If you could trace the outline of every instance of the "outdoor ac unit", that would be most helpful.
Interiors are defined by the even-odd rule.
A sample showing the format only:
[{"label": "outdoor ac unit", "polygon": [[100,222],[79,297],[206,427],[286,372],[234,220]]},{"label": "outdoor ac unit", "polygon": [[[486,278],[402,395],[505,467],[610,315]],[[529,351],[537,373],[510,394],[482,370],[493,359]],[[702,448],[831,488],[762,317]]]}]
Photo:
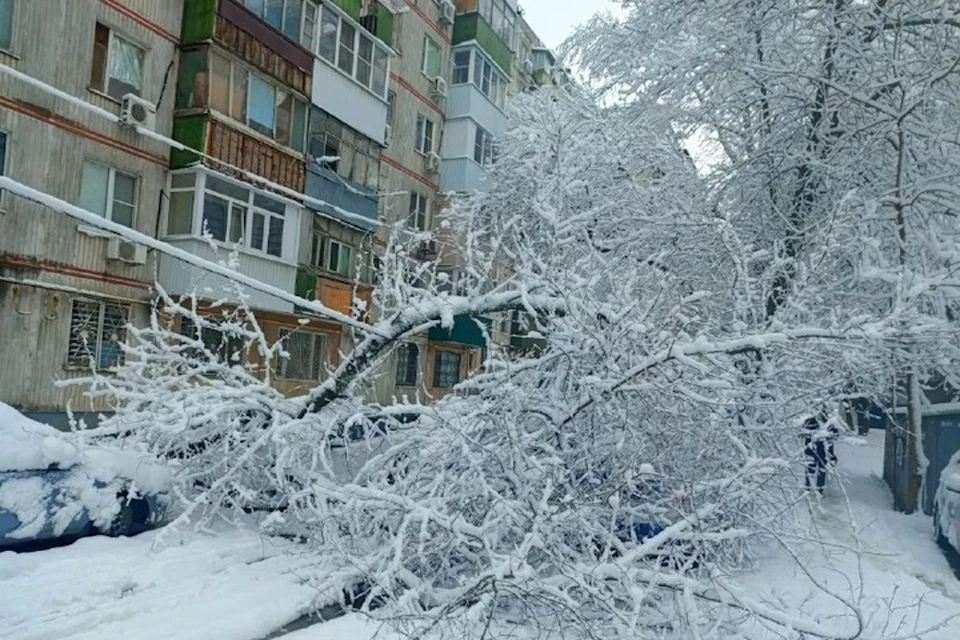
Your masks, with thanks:
[{"label": "outdoor ac unit", "polygon": [[522,65],[523,72],[527,74],[532,74],[534,67],[533,60],[529,59],[525,59]]},{"label": "outdoor ac unit", "polygon": [[384,144],[387,145],[391,141],[392,135],[392,126],[388,124],[385,125],[384,140]]},{"label": "outdoor ac unit", "polygon": [[447,83],[443,78],[438,76],[433,79],[433,84],[432,91],[434,96],[444,98],[447,96]]},{"label": "outdoor ac unit", "polygon": [[145,246],[129,241],[118,238],[112,238],[108,241],[107,250],[107,259],[120,261],[132,264],[142,265],[146,263],[147,249]]},{"label": "outdoor ac unit", "polygon": [[443,0],[440,5],[439,20],[443,24],[453,24],[455,17],[455,11],[456,9],[454,3],[450,0]]},{"label": "outdoor ac unit", "polygon": [[441,160],[440,155],[432,151],[427,154],[426,159],[426,165],[427,171],[432,173],[436,173],[440,170]]},{"label": "outdoor ac unit", "polygon": [[125,94],[122,99],[122,104],[120,116],[120,120],[123,124],[136,127],[143,127],[150,130],[155,130],[156,107],[151,103],[133,94]]}]

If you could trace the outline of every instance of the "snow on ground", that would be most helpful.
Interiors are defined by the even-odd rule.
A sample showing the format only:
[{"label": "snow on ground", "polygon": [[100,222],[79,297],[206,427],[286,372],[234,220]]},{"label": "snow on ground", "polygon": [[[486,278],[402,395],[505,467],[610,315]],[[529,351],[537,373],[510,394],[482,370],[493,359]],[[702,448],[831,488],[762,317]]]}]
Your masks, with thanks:
[{"label": "snow on ground", "polygon": [[[829,478],[823,500],[811,499],[808,530],[789,543],[800,551],[811,575],[805,575],[785,553],[771,553],[757,572],[738,581],[771,603],[786,603],[808,614],[838,632],[857,628],[849,609],[818,587],[817,582],[860,610],[866,629],[865,638],[883,638],[908,637],[920,630],[937,627],[926,637],[930,640],[955,640],[960,637],[960,616],[960,601],[960,584],[934,539],[932,518],[919,514],[909,515],[893,512],[890,491],[882,479],[883,431],[874,430],[865,438],[846,438],[837,445],[840,475]],[[804,534],[827,543],[823,545],[799,539]],[[758,631],[756,638],[776,637]]]},{"label": "snow on ground", "polygon": [[0,636],[5,640],[246,640],[259,638],[306,613],[318,594],[306,584],[300,570],[313,564],[296,544],[261,537],[253,531],[233,531],[212,535],[186,534],[181,544],[172,536],[154,551],[151,546],[157,532],[116,539],[100,537],[82,539],[69,546],[31,553],[0,553]]},{"label": "snow on ground", "polygon": [[[152,550],[155,532],[132,538],[88,538],[63,548],[24,554],[0,553],[0,636],[6,640],[211,640],[256,640],[300,617],[316,604],[317,594],[307,583],[318,562],[296,544],[261,537],[253,531],[225,530],[214,535],[186,534]],[[816,585],[826,588],[860,608],[867,628],[864,638],[885,639],[904,637],[960,613],[960,585],[933,539],[931,518],[920,515],[909,516],[892,512],[889,492],[881,478],[882,432],[873,432],[865,439],[848,439],[838,446],[842,484],[832,477],[822,501],[811,500],[809,527],[790,544],[802,554],[810,575],[804,574],[786,553],[772,550],[755,572],[734,579],[748,591],[768,603],[800,610],[843,636],[853,627],[846,608]],[[399,640],[403,636],[378,622],[357,614],[350,615],[284,635],[282,640]],[[954,618],[932,632],[928,640],[956,640],[960,635],[960,618]],[[759,626],[749,631],[751,640],[784,637]],[[826,541],[826,547],[811,542],[814,537]],[[857,563],[857,545],[862,546],[861,563]]]}]

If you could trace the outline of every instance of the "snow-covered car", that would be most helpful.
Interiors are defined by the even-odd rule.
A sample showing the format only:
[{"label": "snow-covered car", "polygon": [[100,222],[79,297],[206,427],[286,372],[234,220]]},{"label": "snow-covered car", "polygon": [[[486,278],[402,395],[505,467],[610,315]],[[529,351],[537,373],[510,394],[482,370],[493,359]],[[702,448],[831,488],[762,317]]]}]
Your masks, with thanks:
[{"label": "snow-covered car", "polygon": [[0,403],[0,551],[14,549],[42,541],[66,540],[98,533],[117,536],[139,533],[161,522],[168,504],[169,473],[165,467],[140,453],[109,446],[84,444],[81,434],[63,432],[27,418],[8,405]]},{"label": "snow-covered car", "polygon": [[950,546],[956,553],[960,553],[960,450],[953,455],[941,474],[935,500],[935,515],[934,519],[937,541],[943,546]]}]

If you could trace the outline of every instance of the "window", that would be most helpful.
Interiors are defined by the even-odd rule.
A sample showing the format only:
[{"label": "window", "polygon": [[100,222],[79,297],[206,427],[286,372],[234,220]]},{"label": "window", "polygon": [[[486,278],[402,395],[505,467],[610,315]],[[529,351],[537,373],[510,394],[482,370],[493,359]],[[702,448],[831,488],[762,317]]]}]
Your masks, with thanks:
[{"label": "window", "polygon": [[195,192],[194,187],[196,179],[196,173],[172,174],[167,217],[167,235],[185,235],[192,233],[192,223],[195,198]]},{"label": "window", "polygon": [[422,114],[418,114],[416,123],[415,136],[415,149],[419,152],[425,154],[433,151],[433,145],[434,123],[428,118]]},{"label": "window", "polygon": [[248,106],[249,114],[248,123],[251,128],[265,135],[273,137],[275,126],[276,104],[276,90],[270,83],[255,75],[251,75],[250,80]]},{"label": "window", "polygon": [[130,227],[134,227],[137,204],[137,177],[123,173],[111,167],[85,160],[82,170],[82,181],[79,205],[83,208],[114,222]]},{"label": "window", "polygon": [[387,87],[387,74],[389,63],[389,57],[387,51],[377,46],[374,50],[374,61],[373,74],[370,89],[376,95],[382,97]]},{"label": "window", "polygon": [[304,47],[312,51],[313,43],[313,31],[315,26],[318,7],[316,0],[243,0],[243,4],[253,13],[292,40],[299,43]]},{"label": "window", "polygon": [[396,94],[394,91],[390,90],[388,94],[387,119],[387,124],[392,127],[394,124],[394,120],[396,105]]},{"label": "window", "polygon": [[452,84],[465,84],[470,82],[470,75],[471,52],[468,50],[454,52],[453,59]]},{"label": "window", "polygon": [[324,260],[326,240],[321,234],[314,234],[312,238],[311,249],[311,260],[310,264],[315,267],[321,268],[325,266]]},{"label": "window", "polygon": [[[216,362],[228,364],[242,364],[244,359],[245,345],[241,337],[209,325],[211,324],[218,325],[219,321],[212,318],[204,318],[203,326],[199,329],[191,318],[181,317],[180,335],[195,339],[200,339],[204,349],[212,354]],[[206,360],[206,356],[200,349],[192,349],[187,355],[198,360]]]},{"label": "window", "polygon": [[355,24],[328,5],[323,5],[320,9],[320,24],[318,44],[316,52],[319,57],[353,78],[356,82],[382,99],[386,97],[389,62],[389,51],[362,30],[356,28]]},{"label": "window", "polygon": [[289,355],[281,358],[278,375],[281,379],[308,380],[318,381],[323,373],[324,356],[325,352],[323,334],[315,332],[296,331],[284,328],[280,333],[280,339],[283,344],[283,350]]},{"label": "window", "polygon": [[[7,134],[1,131],[0,132],[0,176],[5,175],[6,154],[7,138]],[[4,192],[0,189],[0,206],[2,206]]]},{"label": "window", "polygon": [[12,43],[14,0],[0,0],[0,49],[10,49]]},{"label": "window", "polygon": [[397,362],[396,377],[396,386],[416,386],[417,382],[419,365],[419,349],[417,345],[413,344],[405,344],[398,347],[396,358]]},{"label": "window", "polygon": [[67,367],[88,369],[94,366],[98,369],[108,369],[122,365],[124,361],[124,354],[120,345],[125,342],[129,311],[128,306],[77,298],[73,299],[68,342]]},{"label": "window", "polygon": [[327,253],[326,269],[348,278],[352,276],[352,248],[349,246],[334,240],[330,240]]},{"label": "window", "polygon": [[369,86],[371,77],[374,49],[372,40],[363,36],[358,42],[356,77],[357,81],[364,86]]},{"label": "window", "polygon": [[460,367],[461,357],[459,353],[437,350],[435,356],[433,382],[433,386],[437,388],[450,388],[456,385],[460,380]]},{"label": "window", "polygon": [[317,52],[319,56],[332,64],[336,64],[337,48],[337,36],[339,28],[340,17],[335,13],[329,10],[325,7],[321,15],[319,45]]},{"label": "window", "polygon": [[441,60],[441,48],[431,39],[425,36],[421,68],[423,72],[427,77],[432,79],[440,76]]},{"label": "window", "polygon": [[473,71],[472,76],[474,85],[498,106],[502,108],[505,94],[506,81],[497,70],[494,64],[479,53],[463,52],[456,52],[455,57],[455,64],[458,54],[464,54],[460,61],[460,66],[454,66],[454,83],[465,83],[470,75],[469,66],[472,58]]},{"label": "window", "polygon": [[341,21],[337,65],[343,72],[352,75],[354,68],[354,51],[356,36],[356,28],[345,21]]},{"label": "window", "polygon": [[303,6],[303,20],[300,41],[303,47],[312,52],[313,51],[317,14],[319,10],[318,4],[311,0],[307,0]]},{"label": "window", "polygon": [[91,87],[119,100],[126,94],[130,93],[140,96],[142,88],[145,51],[117,34],[104,25],[96,23],[92,70],[91,74]]},{"label": "window", "polygon": [[417,192],[411,192],[409,203],[409,223],[412,228],[419,231],[425,231],[429,229],[429,199],[424,195]]},{"label": "window", "polygon": [[485,95],[489,95],[490,92],[493,69],[491,63],[484,58],[478,56],[477,63],[474,68],[474,83]]},{"label": "window", "polygon": [[379,145],[345,125],[325,112],[314,107],[311,116],[308,154],[323,167],[335,172],[342,177],[373,190],[378,189],[381,153]]},{"label": "window", "polygon": [[303,151],[305,142],[307,103],[289,92],[277,88],[271,83],[237,63],[215,53],[211,53],[209,101],[211,108],[249,126],[254,130],[298,151]]},{"label": "window", "polygon": [[[243,246],[252,251],[282,258],[285,215],[285,207],[283,203],[227,181],[208,175],[203,195],[200,233],[207,233],[215,240],[233,245]],[[172,179],[170,212],[167,229],[168,234],[191,233],[193,202],[192,192],[193,174],[175,174]],[[184,198],[178,209],[174,209],[175,197],[183,192]]]},{"label": "window", "polygon": [[476,126],[476,132],[474,152],[474,160],[478,163],[484,166],[488,166],[493,162],[494,154],[494,141],[491,134],[479,126]]},{"label": "window", "polygon": [[515,23],[516,18],[510,6],[506,4],[505,0],[480,0],[478,10],[481,15],[494,31],[506,44],[512,48]]}]

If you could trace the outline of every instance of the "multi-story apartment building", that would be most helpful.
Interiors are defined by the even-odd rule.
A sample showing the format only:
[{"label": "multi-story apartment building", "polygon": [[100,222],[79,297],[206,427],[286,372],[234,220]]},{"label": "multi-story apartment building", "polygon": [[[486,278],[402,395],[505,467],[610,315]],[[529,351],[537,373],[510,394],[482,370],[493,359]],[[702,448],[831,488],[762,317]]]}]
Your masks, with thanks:
[{"label": "multi-story apartment building", "polygon": [[[381,149],[386,132],[389,47],[360,24],[359,2],[299,0],[186,0],[174,136],[206,156],[176,151],[171,155],[170,197],[162,238],[208,260],[235,250],[240,272],[282,290],[320,301],[338,312],[350,314],[355,297],[370,301],[372,239],[377,223]],[[313,386],[349,347],[349,333],[338,323],[317,316],[305,324],[290,302],[266,294],[247,292],[249,303],[269,340],[283,339],[289,355],[275,371],[278,388],[295,394]],[[237,300],[238,293],[230,282],[165,257],[161,262],[159,283],[173,293],[199,292],[205,300]],[[249,366],[259,364],[259,353],[239,354]],[[223,341],[227,338],[208,331],[204,339]],[[210,233],[217,248],[203,234]]]},{"label": "multi-story apartment building", "polygon": [[[287,0],[180,0],[160,3],[144,0],[0,0],[0,62],[69,94],[69,101],[8,74],[0,74],[0,172],[213,262],[229,259],[241,273],[289,293],[316,300],[341,313],[369,313],[377,256],[392,229],[439,239],[415,243],[410,260],[438,259],[456,288],[458,255],[438,227],[447,195],[483,187],[483,168],[492,158],[492,142],[506,127],[503,105],[514,66],[514,31],[519,21],[515,0]],[[80,412],[109,410],[109,406],[88,404],[80,388],[61,388],[52,383],[120,363],[126,323],[142,324],[149,314],[155,280],[171,295],[196,295],[201,312],[215,314],[239,302],[240,290],[220,276],[81,225],[8,193],[0,195],[0,354],[23,365],[0,367],[0,399],[62,426],[67,405]],[[442,396],[480,364],[485,335],[475,319],[458,316],[451,331],[437,327],[401,346],[378,378],[372,395],[382,399],[403,394],[428,399]],[[283,340],[289,355],[273,371],[277,386],[290,394],[308,389],[351,348],[351,333],[338,323],[294,308],[289,300],[250,290],[242,292],[269,340]],[[117,113],[131,99],[145,109],[141,123],[189,148],[173,148],[83,109],[80,101]],[[237,344],[214,330],[200,335],[220,352],[255,368],[263,364],[257,352],[227,354]],[[74,56],[51,56],[46,42],[57,38]]]},{"label": "multi-story apartment building", "polygon": [[[409,233],[437,232],[442,211],[441,182],[441,151],[445,135],[445,111],[449,96],[451,49],[455,8],[450,0],[382,0],[364,3],[363,12],[369,16],[376,13],[376,31],[394,50],[389,83],[388,139],[382,153],[381,244],[390,231],[400,225]],[[468,318],[457,318],[453,332],[437,328],[414,338],[398,349],[378,380],[376,396],[402,395],[435,398],[445,394],[479,365],[483,339],[481,331]],[[415,244],[410,260],[436,259],[446,263],[453,259],[447,246],[432,239]]]},{"label": "multi-story apartment building", "polygon": [[[43,82],[70,96],[69,100],[0,72],[0,171],[15,180],[150,235],[155,235],[167,168],[167,147],[138,134],[134,129],[99,116],[75,103],[80,100],[120,116],[124,95],[156,105],[155,113],[142,112],[159,132],[171,132],[183,1],[125,0],[0,0],[0,64]],[[143,322],[148,315],[156,256],[7,192],[0,197],[0,400],[63,426],[67,405],[81,413],[105,408],[89,404],[79,387],[57,387],[52,382],[86,375],[92,364],[106,369],[119,363],[126,322]]]}]

